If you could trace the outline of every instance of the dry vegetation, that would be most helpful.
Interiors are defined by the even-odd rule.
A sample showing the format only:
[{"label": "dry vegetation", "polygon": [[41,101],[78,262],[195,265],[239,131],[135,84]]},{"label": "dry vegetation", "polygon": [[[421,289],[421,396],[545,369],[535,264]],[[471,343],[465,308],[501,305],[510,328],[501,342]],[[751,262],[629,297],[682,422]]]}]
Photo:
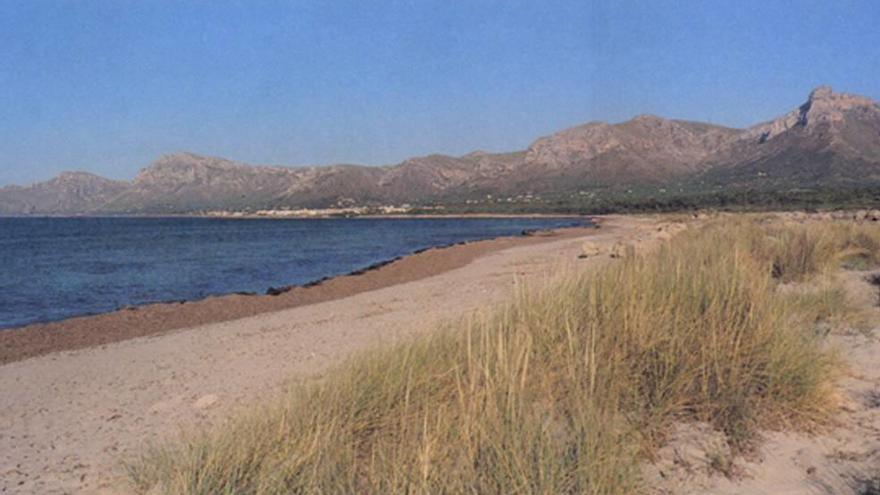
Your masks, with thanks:
[{"label": "dry vegetation", "polygon": [[668,427],[676,421],[703,420],[725,434],[733,448],[747,448],[759,428],[820,426],[834,410],[833,383],[839,364],[820,341],[831,325],[848,325],[856,321],[832,275],[843,263],[874,267],[880,255],[880,227],[829,222],[796,224],[765,217],[728,217],[686,230],[655,251],[615,261],[590,274],[562,277],[545,287],[522,290],[514,302],[489,317],[475,317],[405,345],[361,355],[318,381],[296,385],[285,399],[213,432],[195,435],[179,445],[154,449],[128,467],[137,490],[176,493],[570,493],[625,494],[642,489],[638,467],[662,444]]}]

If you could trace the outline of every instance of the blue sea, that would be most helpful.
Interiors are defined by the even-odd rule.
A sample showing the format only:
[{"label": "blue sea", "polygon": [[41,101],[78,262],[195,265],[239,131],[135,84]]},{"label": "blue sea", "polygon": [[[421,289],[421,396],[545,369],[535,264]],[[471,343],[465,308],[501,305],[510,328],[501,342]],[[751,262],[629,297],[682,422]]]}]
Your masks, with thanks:
[{"label": "blue sea", "polygon": [[257,219],[237,220],[198,218],[0,218],[0,329],[111,311],[122,307],[157,302],[196,299],[235,292],[264,293],[270,287],[300,285],[326,277],[344,274],[423,249],[501,236],[518,235],[527,230],[582,225],[587,220],[558,218],[447,219]]}]

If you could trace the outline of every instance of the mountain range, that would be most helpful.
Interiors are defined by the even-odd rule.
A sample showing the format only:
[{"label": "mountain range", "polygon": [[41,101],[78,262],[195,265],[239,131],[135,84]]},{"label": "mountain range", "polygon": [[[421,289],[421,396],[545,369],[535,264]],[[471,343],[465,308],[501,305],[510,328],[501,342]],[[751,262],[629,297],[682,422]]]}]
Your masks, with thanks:
[{"label": "mountain range", "polygon": [[506,153],[475,152],[462,156],[433,155],[411,158],[392,166],[337,165],[312,167],[257,166],[185,152],[165,155],[141,171],[132,181],[115,181],[84,172],[66,172],[50,180],[27,186],[0,187],[0,214],[151,214],[292,207],[326,207],[335,205],[426,204],[455,204],[487,197],[508,198],[512,201],[544,195],[613,194],[635,188],[668,191],[709,193],[721,190],[765,191],[880,186],[880,106],[870,98],[833,91],[825,85],[813,90],[804,104],[778,118],[743,129],[643,115],[621,123],[592,122],[537,139],[525,150]]}]

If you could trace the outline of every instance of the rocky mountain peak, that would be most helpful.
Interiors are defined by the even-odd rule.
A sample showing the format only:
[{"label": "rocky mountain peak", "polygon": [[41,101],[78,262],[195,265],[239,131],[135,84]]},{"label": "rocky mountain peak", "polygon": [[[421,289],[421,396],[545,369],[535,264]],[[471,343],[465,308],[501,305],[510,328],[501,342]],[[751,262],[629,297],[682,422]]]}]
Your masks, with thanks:
[{"label": "rocky mountain peak", "polygon": [[475,150],[463,156],[468,157],[472,157],[477,158],[491,155],[492,154],[484,150]]},{"label": "rocky mountain peak", "polygon": [[662,122],[668,120],[653,114],[641,114],[636,116],[631,120],[634,122],[642,122],[649,123],[658,122]]},{"label": "rocky mountain peak", "polygon": [[78,189],[85,188],[97,188],[123,184],[120,182],[105,178],[88,172],[80,171],[67,171],[61,173],[56,177],[46,182],[61,187]]},{"label": "rocky mountain peak", "polygon": [[843,121],[845,112],[862,107],[876,107],[875,101],[866,97],[844,93],[835,93],[830,86],[820,86],[812,91],[807,102],[799,108],[798,125],[807,126],[813,123],[831,123]]},{"label": "rocky mountain peak", "polygon": [[590,123],[564,130],[551,135],[540,138],[531,144],[527,151],[527,160],[536,163],[541,163],[548,167],[558,168],[575,161],[584,161],[609,151],[619,146],[620,142],[612,126],[603,122],[590,122]]},{"label": "rocky mountain peak", "polygon": [[826,85],[822,85],[812,90],[809,96],[808,101],[825,100],[832,99],[835,95],[831,86]]},{"label": "rocky mountain peak", "polygon": [[177,166],[191,166],[203,164],[212,158],[185,151],[179,151],[162,156],[151,164],[151,167],[160,166],[166,166],[170,165]]},{"label": "rocky mountain peak", "polygon": [[145,168],[141,170],[135,179],[134,183],[161,182],[175,182],[184,183],[193,181],[207,175],[212,171],[232,170],[238,167],[234,162],[220,158],[202,156],[189,152],[176,152],[161,157]]},{"label": "rocky mountain peak", "polygon": [[65,171],[60,173],[57,177],[58,180],[65,182],[82,181],[94,179],[103,179],[98,176],[87,172],[81,171]]},{"label": "rocky mountain peak", "polygon": [[791,129],[798,128],[812,130],[819,124],[827,124],[833,128],[834,124],[844,121],[847,113],[857,110],[872,112],[880,111],[875,102],[867,97],[845,93],[836,93],[830,86],[824,85],[818,87],[811,91],[806,102],[796,109],[771,121],[762,123],[747,129],[743,136],[747,141],[756,140],[763,143]]}]

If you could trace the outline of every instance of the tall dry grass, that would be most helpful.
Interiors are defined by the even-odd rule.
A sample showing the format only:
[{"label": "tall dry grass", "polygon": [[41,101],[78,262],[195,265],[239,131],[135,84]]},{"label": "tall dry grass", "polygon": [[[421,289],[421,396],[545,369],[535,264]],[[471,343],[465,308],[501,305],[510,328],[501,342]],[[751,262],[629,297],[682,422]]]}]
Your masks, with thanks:
[{"label": "tall dry grass", "polygon": [[198,434],[177,445],[154,449],[128,466],[133,484],[141,491],[202,494],[337,493],[558,493],[623,494],[640,490],[638,464],[662,443],[667,426],[676,421],[709,421],[738,447],[747,444],[758,427],[807,426],[821,423],[831,411],[835,358],[823,350],[815,321],[833,316],[839,306],[827,293],[798,292],[797,297],[778,289],[781,283],[821,276],[854,252],[877,259],[879,234],[848,226],[803,226],[730,219],[687,231],[654,252],[614,262],[592,274],[563,277],[542,288],[522,289],[512,303],[488,317],[473,317],[406,344],[361,355],[316,382],[298,385],[283,399],[211,433]]},{"label": "tall dry grass", "polygon": [[742,217],[727,220],[731,227],[739,231],[741,241],[745,241],[755,257],[763,262],[771,264],[773,276],[782,282],[800,282],[817,275],[827,274],[839,268],[842,263],[857,267],[868,268],[880,264],[880,227],[873,224],[858,224],[851,222],[813,222],[799,223],[781,220],[776,218]]}]

